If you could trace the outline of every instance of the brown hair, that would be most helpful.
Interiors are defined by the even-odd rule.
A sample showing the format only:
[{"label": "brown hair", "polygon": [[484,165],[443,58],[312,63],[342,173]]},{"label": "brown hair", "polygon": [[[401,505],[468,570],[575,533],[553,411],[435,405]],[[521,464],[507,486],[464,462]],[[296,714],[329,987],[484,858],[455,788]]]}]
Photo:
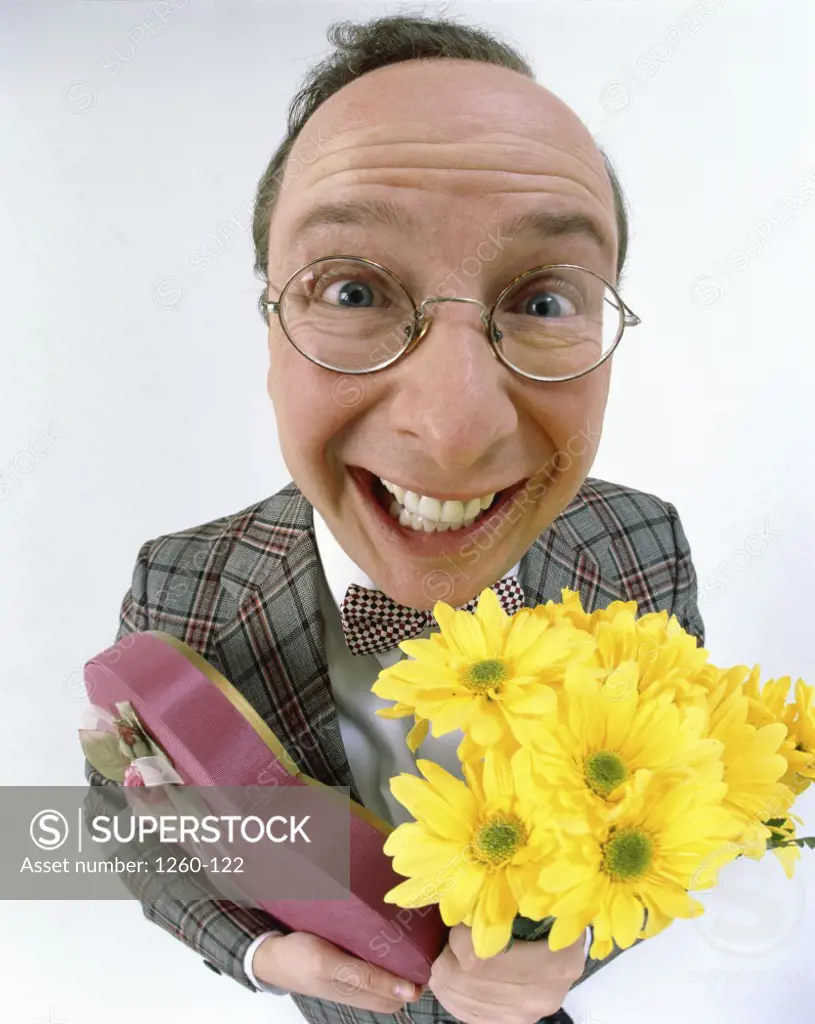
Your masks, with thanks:
[{"label": "brown hair", "polygon": [[[447,20],[398,15],[378,18],[365,23],[340,22],[330,25],[327,35],[335,50],[310,70],[289,106],[286,135],[272,157],[258,185],[253,213],[253,236],[255,252],[255,272],[260,279],[267,281],[270,223],[286,164],[295,142],[307,121],[322,103],[356,78],[378,68],[413,59],[450,58],[483,62],[511,69],[534,80],[534,71],[517,50],[486,31]],[[618,231],[617,277],[619,281],[627,253],[629,234],[625,199],[617,176],[606,154],[601,150],[613,191]],[[258,304],[265,320],[264,289]]]}]

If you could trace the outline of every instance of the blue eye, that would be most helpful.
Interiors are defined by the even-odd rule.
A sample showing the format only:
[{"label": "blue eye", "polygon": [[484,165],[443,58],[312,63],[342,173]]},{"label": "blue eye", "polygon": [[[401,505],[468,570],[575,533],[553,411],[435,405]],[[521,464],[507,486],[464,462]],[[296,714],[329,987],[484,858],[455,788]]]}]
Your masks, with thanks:
[{"label": "blue eye", "polygon": [[563,296],[550,292],[538,292],[529,298],[524,305],[523,312],[528,315],[545,318],[573,316],[576,312],[575,305]]},{"label": "blue eye", "polygon": [[369,285],[359,281],[347,281],[343,282],[336,282],[324,291],[321,297],[325,300],[329,296],[329,292],[334,291],[333,297],[337,305],[355,308],[371,306],[374,304],[374,294]]}]

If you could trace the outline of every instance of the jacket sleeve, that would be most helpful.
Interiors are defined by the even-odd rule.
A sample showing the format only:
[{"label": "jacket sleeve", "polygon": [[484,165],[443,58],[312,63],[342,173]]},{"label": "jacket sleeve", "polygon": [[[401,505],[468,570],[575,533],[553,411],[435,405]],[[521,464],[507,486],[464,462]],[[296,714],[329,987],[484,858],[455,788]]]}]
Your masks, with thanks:
[{"label": "jacket sleeve", "polygon": [[698,592],[697,577],[691,554],[690,547],[682,525],[675,507],[669,503],[668,508],[674,539],[676,564],[675,568],[673,604],[671,610],[686,631],[697,637],[700,647],[705,646],[705,630],[703,620],[698,607]]},{"label": "jacket sleeve", "polygon": [[[202,957],[206,965],[217,973],[226,974],[253,992],[257,991],[244,969],[245,956],[255,939],[273,930],[286,931],[284,927],[259,909],[248,908],[222,899],[192,876],[185,875],[180,891],[172,892],[175,887],[167,875],[151,870],[137,875],[119,874],[126,887],[141,904],[146,918],[164,929]],[[145,631],[151,628],[146,597],[148,554],[152,541],[147,541],[140,549],[133,575],[132,584],[121,605],[119,627],[114,643],[129,633]],[[90,786],[85,808],[86,820],[92,814],[111,813],[112,808],[125,808],[126,801],[119,785],[100,774],[85,759],[85,774]],[[145,845],[137,848],[132,842],[129,847],[140,860],[147,860],[155,869],[155,856],[174,853],[166,843],[152,851]],[[180,847],[177,855],[185,856]]]}]

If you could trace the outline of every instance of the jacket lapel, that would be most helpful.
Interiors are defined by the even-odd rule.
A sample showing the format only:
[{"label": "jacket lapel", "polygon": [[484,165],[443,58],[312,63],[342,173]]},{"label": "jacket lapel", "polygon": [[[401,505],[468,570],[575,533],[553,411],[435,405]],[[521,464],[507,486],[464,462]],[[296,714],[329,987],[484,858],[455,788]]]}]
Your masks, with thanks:
[{"label": "jacket lapel", "polygon": [[522,559],[519,570],[519,581],[524,591],[527,605],[532,606],[551,600],[560,601],[563,587],[577,591],[586,610],[591,612],[625,596],[616,562],[611,552],[609,534],[579,491],[563,511],[533,545]]},{"label": "jacket lapel", "polygon": [[323,623],[319,600],[320,565],[314,540],[312,508],[298,488],[291,486],[273,497],[247,523],[247,528],[230,553],[221,576],[222,587],[233,596],[237,608],[218,629],[211,656],[217,667],[260,713],[301,771],[328,785],[349,787],[357,800],[331,691],[323,639]]}]

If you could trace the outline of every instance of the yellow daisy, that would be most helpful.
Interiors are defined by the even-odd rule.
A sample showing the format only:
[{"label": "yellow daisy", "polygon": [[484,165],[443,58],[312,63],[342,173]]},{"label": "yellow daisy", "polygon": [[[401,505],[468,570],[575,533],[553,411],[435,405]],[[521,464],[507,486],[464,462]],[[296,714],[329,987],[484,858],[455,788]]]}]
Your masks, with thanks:
[{"label": "yellow daisy", "polygon": [[[411,752],[415,753],[426,738],[430,724],[428,720],[416,715],[413,706],[398,702],[391,707],[377,710],[377,714],[384,718],[393,719],[414,716],[414,724],[406,735],[406,743]],[[436,646],[446,648],[444,640],[441,634],[435,633],[429,637],[429,643]]]},{"label": "yellow daisy", "polygon": [[643,693],[668,693],[678,705],[704,708],[708,688],[704,680],[708,656],[707,650],[699,646],[697,639],[682,628],[675,616],[668,616],[667,612],[645,614],[637,623],[641,639],[638,654],[641,671],[639,686]]},{"label": "yellow daisy", "polygon": [[765,822],[779,816],[789,807],[789,790],[781,781],[787,769],[787,762],[782,752],[787,733],[787,726],[777,720],[757,727],[750,720],[751,703],[744,689],[745,667],[740,666],[721,674],[719,685],[709,694],[709,735],[723,743],[724,780],[727,785],[726,804],[741,821],[742,829],[739,840],[745,852],[752,856],[765,849],[771,834]]},{"label": "yellow daisy", "polygon": [[704,766],[705,782],[720,781],[724,770],[721,741],[706,737],[706,714],[697,708],[682,709],[672,702],[669,694],[643,695],[633,686],[618,699],[609,698],[591,667],[573,666],[567,669],[563,689],[559,695],[557,715],[541,721],[533,742],[535,771],[552,791],[552,800],[564,822],[570,810],[604,816],[609,805],[619,801],[639,770],[646,769],[652,772],[668,772],[693,782]]},{"label": "yellow daisy", "polygon": [[791,773],[789,784],[795,793],[800,794],[815,780],[815,687],[808,685],[800,679],[796,682],[794,712],[789,722],[790,736],[795,746],[794,754],[790,755],[789,760]]},{"label": "yellow daisy", "polygon": [[562,599],[560,602],[548,601],[529,610],[530,614],[544,619],[552,625],[562,624],[564,621],[586,632],[593,633],[599,622],[613,622],[619,614],[635,615],[637,610],[636,602],[615,601],[605,608],[589,613],[584,610],[580,596],[578,592],[564,588],[561,592]]},{"label": "yellow daisy", "polygon": [[377,696],[397,702],[396,708],[384,709],[385,716],[412,714],[428,721],[434,738],[462,728],[466,737],[458,752],[462,760],[470,760],[492,746],[502,746],[509,755],[534,732],[541,717],[554,712],[557,703],[553,687],[561,683],[565,665],[583,651],[588,658],[594,643],[590,636],[567,625],[551,626],[543,620],[527,616],[507,616],[494,592],[488,589],[482,592],[475,613],[458,611],[439,601],[433,610],[442,636],[404,641],[398,646],[410,657],[381,672],[372,689]]},{"label": "yellow daisy", "polygon": [[548,939],[550,948],[557,951],[575,942],[590,924],[594,932],[590,956],[604,959],[616,944],[625,950],[638,940],[658,933],[675,919],[697,917],[704,909],[689,893],[715,884],[715,871],[736,855],[728,851],[728,844],[739,825],[724,804],[725,784],[690,785],[671,777],[660,777],[645,770],[638,772],[626,797],[609,811],[605,825],[587,834],[562,835],[556,854],[542,870],[539,879],[540,892],[525,901],[521,913],[536,920],[552,914],[556,919]]},{"label": "yellow daisy", "polygon": [[[743,684],[743,690],[750,703],[750,721],[758,726],[780,721],[787,722],[790,709],[788,702],[791,679],[787,677],[767,681],[762,687],[760,680],[760,668],[757,664],[749,673]],[[739,666],[736,671],[748,672],[747,666]]]},{"label": "yellow daisy", "polygon": [[703,669],[707,659],[707,650],[698,647],[697,640],[683,629],[676,618],[665,611],[645,614],[637,617],[637,602],[614,602],[607,607],[590,614],[585,612],[576,593],[565,590],[563,606],[547,604],[533,610],[555,623],[560,615],[595,637],[597,644],[594,663],[598,678],[603,684],[605,695],[612,699],[619,699],[631,689],[669,694],[681,703],[695,704],[703,709],[706,687],[695,679]]},{"label": "yellow daisy", "polygon": [[637,615],[637,602],[616,601],[590,614],[584,610],[579,596],[576,592],[564,589],[560,604],[550,601],[529,611],[531,615],[543,618],[552,624],[565,621],[594,636],[597,641],[597,670],[604,680],[608,696],[618,696],[632,686],[674,694],[679,702],[704,707],[706,688],[696,677],[703,671],[708,655],[695,638],[683,629],[676,618],[665,611]]},{"label": "yellow daisy", "polygon": [[385,896],[385,900],[407,909],[438,903],[443,921],[450,926],[463,922],[471,927],[474,949],[481,958],[491,957],[506,948],[521,901],[535,886],[543,857],[552,855],[556,840],[548,826],[549,816],[532,777],[529,751],[520,749],[511,759],[497,749],[491,749],[482,762],[466,766],[466,784],[430,761],[419,759],[416,764],[424,779],[404,773],[391,780],[391,792],[416,820],[398,826],[385,841],[384,852],[393,857],[394,871],[408,877]]},{"label": "yellow daisy", "polygon": [[779,722],[785,724],[787,735],[779,752],[787,760],[787,771],[780,781],[797,794],[803,793],[815,778],[815,715],[812,704],[812,687],[808,687],[800,679],[796,685],[796,702],[789,703],[791,677],[787,676],[760,684],[760,669],[755,665],[743,687],[750,703],[749,722],[758,726]]}]

